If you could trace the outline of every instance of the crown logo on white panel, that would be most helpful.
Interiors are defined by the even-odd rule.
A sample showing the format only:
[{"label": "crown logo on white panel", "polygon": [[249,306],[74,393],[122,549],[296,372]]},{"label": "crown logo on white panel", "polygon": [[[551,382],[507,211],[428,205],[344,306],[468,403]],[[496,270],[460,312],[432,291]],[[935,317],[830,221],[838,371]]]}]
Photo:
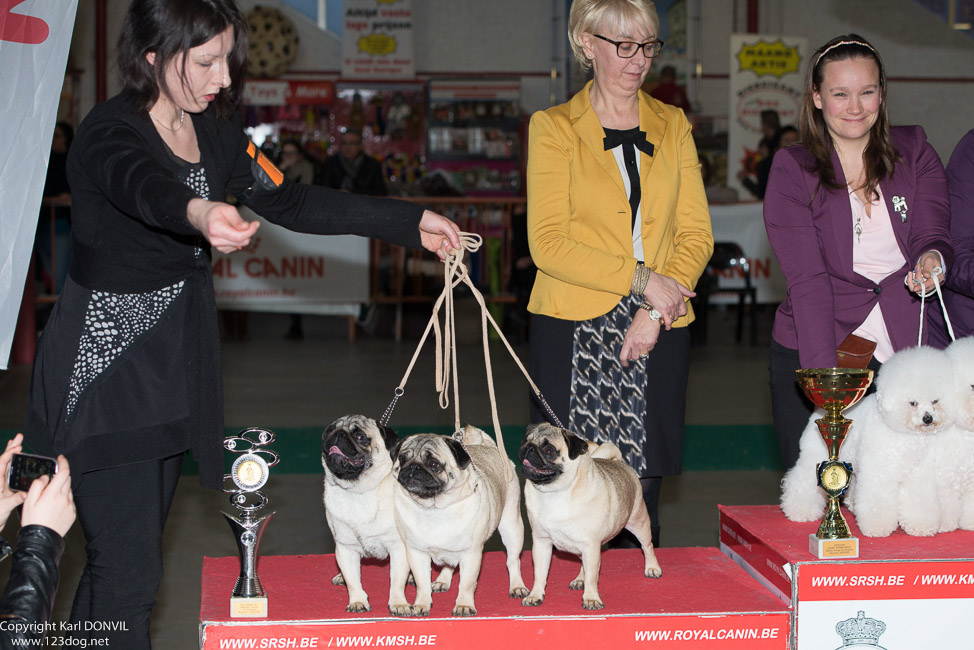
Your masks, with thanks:
[{"label": "crown logo on white panel", "polygon": [[886,631],[886,624],[878,619],[865,617],[864,611],[859,610],[856,618],[847,619],[836,624],[835,628],[836,632],[843,640],[843,644],[838,650],[846,650],[850,648],[872,648],[876,650],[884,650],[878,643],[879,637]]}]

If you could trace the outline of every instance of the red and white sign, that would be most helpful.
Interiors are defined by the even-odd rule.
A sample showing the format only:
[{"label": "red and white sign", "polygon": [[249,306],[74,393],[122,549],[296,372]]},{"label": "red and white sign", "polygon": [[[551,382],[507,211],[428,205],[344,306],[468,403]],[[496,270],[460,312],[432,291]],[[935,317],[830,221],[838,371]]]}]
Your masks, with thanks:
[{"label": "red and white sign", "polygon": [[332,105],[335,100],[335,85],[333,81],[268,80],[248,80],[244,87],[243,97],[246,104],[252,106],[314,105]]},{"label": "red and white sign", "polygon": [[797,576],[798,590],[803,601],[870,600],[882,600],[911,598],[934,599],[974,599],[974,561],[945,561],[930,562],[847,563],[813,564],[801,565]]},{"label": "red and white sign", "polygon": [[886,648],[951,648],[970,636],[969,621],[974,608],[974,561],[937,561],[909,562],[892,561],[878,563],[800,564],[797,573],[796,641],[798,649],[841,646],[847,636],[862,635],[863,641]]},{"label": "red and white sign", "polygon": [[[786,283],[768,239],[763,220],[763,204],[758,202],[733,204],[716,204],[710,206],[712,229],[715,242],[734,242],[741,246],[749,262],[752,286],[757,289],[757,302],[762,303],[778,303],[784,299],[786,292]],[[740,268],[722,270],[718,286],[725,289],[744,286],[743,273]],[[737,297],[731,294],[722,297],[719,293],[709,299],[713,303],[736,301]]]},{"label": "red and white sign", "polygon": [[793,650],[849,647],[916,648],[959,648],[970,635],[967,624],[974,609],[974,532],[958,530],[928,538],[912,537],[899,530],[884,538],[867,538],[860,533],[851,514],[844,512],[852,534],[860,539],[860,558],[853,560],[820,561],[808,552],[808,535],[816,530],[818,522],[798,523],[787,521],[777,506],[720,506],[720,538],[722,551],[794,608]]},{"label": "red and white sign", "polygon": [[53,133],[75,19],[77,0],[0,0],[0,77],[3,81],[3,91],[0,95],[0,117],[7,139],[0,155],[0,201],[3,217],[0,221],[0,369],[6,369],[21,302],[35,234]]},{"label": "red and white sign", "polygon": [[262,222],[249,247],[229,255],[213,252],[213,278],[216,301],[219,308],[247,311],[281,311],[291,313],[309,313],[358,315],[360,304],[368,301],[369,239],[355,236],[319,236],[293,232],[261,219],[245,208],[241,211],[248,220],[257,219]]},{"label": "red and white sign", "polygon": [[342,76],[346,78],[391,79],[411,78],[415,77],[412,0],[345,0],[344,8]]},{"label": "red and white sign", "polygon": [[790,627],[788,614],[711,616],[601,617],[549,619],[545,620],[520,618],[442,619],[386,621],[372,620],[366,625],[348,622],[292,625],[211,625],[205,627],[203,650],[231,648],[367,648],[384,647],[439,648],[473,650],[495,650],[499,648],[532,648],[538,650],[563,650],[567,648],[610,648],[617,649],[676,648],[687,650],[787,650]]}]

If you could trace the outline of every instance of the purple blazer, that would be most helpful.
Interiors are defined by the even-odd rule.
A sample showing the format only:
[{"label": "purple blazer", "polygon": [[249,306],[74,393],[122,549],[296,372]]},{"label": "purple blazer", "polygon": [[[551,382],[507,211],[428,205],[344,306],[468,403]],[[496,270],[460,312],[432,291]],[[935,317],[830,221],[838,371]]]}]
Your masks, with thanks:
[{"label": "purple blazer", "polygon": [[[956,253],[956,257],[945,282],[944,299],[955,335],[959,338],[974,334],[974,128],[959,141],[946,167],[950,199],[951,221],[950,230]],[[943,348],[950,342],[940,309],[931,308],[931,320],[930,345]]]},{"label": "purple blazer", "polygon": [[[949,236],[949,208],[946,179],[941,161],[919,126],[891,127],[891,136],[899,154],[892,177],[880,182],[896,240],[907,263],[878,284],[853,272],[853,219],[848,191],[820,188],[812,156],[799,144],[778,151],[774,158],[764,203],[764,218],[768,237],[786,279],[787,294],[777,311],[771,337],[781,345],[798,351],[802,368],[836,367],[836,346],[862,323],[875,304],[879,301],[894,350],[916,346],[919,326],[919,299],[905,287],[904,277],[922,253],[935,249],[942,254],[949,273],[952,268],[954,255]],[[846,184],[836,152],[831,156],[839,183]],[[898,213],[893,204],[904,198],[906,207]]]}]

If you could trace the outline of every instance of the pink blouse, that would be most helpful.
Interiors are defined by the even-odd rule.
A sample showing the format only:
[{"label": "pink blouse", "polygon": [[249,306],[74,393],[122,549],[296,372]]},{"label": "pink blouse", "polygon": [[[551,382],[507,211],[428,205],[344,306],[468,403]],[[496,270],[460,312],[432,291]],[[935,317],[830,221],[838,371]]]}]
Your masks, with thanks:
[{"label": "pink blouse", "polygon": [[[865,203],[850,189],[849,193],[853,220],[853,268],[854,272],[877,283],[891,274],[901,269],[906,261],[896,241],[890,220],[890,216],[880,187],[876,187],[880,197],[871,204],[871,215],[867,216]],[[859,336],[878,342],[874,357],[881,363],[885,362],[894,352],[879,303],[877,302],[864,321],[853,333]]]}]

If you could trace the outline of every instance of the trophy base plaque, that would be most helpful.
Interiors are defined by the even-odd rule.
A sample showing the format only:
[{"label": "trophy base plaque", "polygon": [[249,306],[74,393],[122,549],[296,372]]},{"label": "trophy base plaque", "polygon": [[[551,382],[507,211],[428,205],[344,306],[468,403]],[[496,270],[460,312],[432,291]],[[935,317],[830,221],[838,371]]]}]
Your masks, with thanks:
[{"label": "trophy base plaque", "polygon": [[853,537],[834,539],[823,539],[818,537],[814,533],[809,535],[809,552],[819,559],[850,559],[859,557],[859,540]]},{"label": "trophy base plaque", "polygon": [[232,596],[230,599],[230,618],[266,618],[268,615],[268,600],[266,596],[254,597],[240,597]]}]

